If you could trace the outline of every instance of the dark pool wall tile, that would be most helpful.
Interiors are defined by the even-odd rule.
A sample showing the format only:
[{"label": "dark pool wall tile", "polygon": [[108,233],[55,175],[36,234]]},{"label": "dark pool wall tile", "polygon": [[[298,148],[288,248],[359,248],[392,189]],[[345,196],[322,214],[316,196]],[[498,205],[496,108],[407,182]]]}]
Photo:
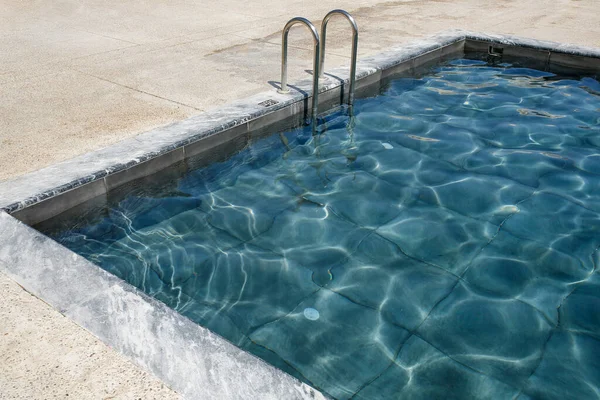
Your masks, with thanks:
[{"label": "dark pool wall tile", "polygon": [[181,147],[138,164],[117,173],[109,175],[105,177],[106,187],[108,191],[109,191],[128,182],[151,175],[151,174],[159,171],[184,159],[184,154],[183,147]]},{"label": "dark pool wall tile", "polygon": [[548,62],[550,55],[549,51],[541,49],[536,49],[513,46],[504,47],[504,53],[502,59],[503,62],[510,62],[508,63],[517,62],[523,59],[527,59],[527,66],[530,68],[542,70],[547,70]]},{"label": "dark pool wall tile", "polygon": [[380,92],[381,88],[381,82],[383,74],[382,71],[376,71],[375,73],[368,75],[361,79],[357,81],[356,85],[355,94],[355,98],[368,97],[376,95]]},{"label": "dark pool wall tile", "polygon": [[442,48],[442,56],[445,57],[454,57],[458,55],[464,55],[465,39],[460,40],[453,42],[451,42],[443,47]]},{"label": "dark pool wall tile", "polygon": [[247,134],[248,130],[248,126],[247,122],[242,124],[228,129],[218,134],[211,135],[207,137],[186,145],[185,144],[184,150],[186,159],[197,155],[230,141],[235,140],[239,137]]},{"label": "dark pool wall tile", "polygon": [[471,53],[483,53],[487,52],[489,47],[491,43],[490,42],[485,40],[469,39],[470,40],[465,40],[464,45],[464,50],[466,54]]},{"label": "dark pool wall tile", "polygon": [[104,178],[77,186],[71,189],[61,193],[53,193],[51,197],[39,202],[34,202],[31,206],[20,209],[13,213],[14,217],[30,225],[34,225],[53,217],[67,210],[94,198],[100,196],[105,195],[107,191]]},{"label": "dark pool wall tile", "polygon": [[442,55],[442,51],[441,47],[431,51],[417,57],[412,61],[412,67],[415,69],[422,67],[426,67],[429,65],[434,65],[438,62]]},{"label": "dark pool wall tile", "polygon": [[454,57],[463,56],[464,40],[458,40],[456,42],[439,47],[420,54],[418,53],[411,58],[406,59],[405,61],[389,68],[381,70],[381,78],[388,80],[416,73],[434,65],[442,60]]},{"label": "dark pool wall tile", "polygon": [[570,74],[577,73],[583,75],[591,75],[600,76],[600,60],[584,56],[554,52],[551,52],[549,59],[549,71],[558,74]]},{"label": "dark pool wall tile", "polygon": [[342,86],[336,87],[328,91],[321,93],[319,97],[319,109],[325,111],[334,108],[338,105],[343,104],[347,101],[347,95],[344,89],[344,84],[347,88],[347,83],[341,82]]},{"label": "dark pool wall tile", "polygon": [[536,62],[531,67],[540,69],[559,74],[570,74],[593,75],[598,76],[600,72],[600,49],[588,48],[579,46],[532,39],[514,37],[506,35],[489,35],[465,32],[466,39],[464,49],[466,53],[481,52],[486,52],[490,44],[503,48],[504,52],[503,60],[508,61],[525,58]]},{"label": "dark pool wall tile", "polygon": [[248,122],[248,132],[252,132],[263,128],[267,128],[280,122],[297,117],[297,123],[302,124],[304,115],[307,109],[305,106],[303,101],[299,101],[282,108],[280,108],[270,112]]}]

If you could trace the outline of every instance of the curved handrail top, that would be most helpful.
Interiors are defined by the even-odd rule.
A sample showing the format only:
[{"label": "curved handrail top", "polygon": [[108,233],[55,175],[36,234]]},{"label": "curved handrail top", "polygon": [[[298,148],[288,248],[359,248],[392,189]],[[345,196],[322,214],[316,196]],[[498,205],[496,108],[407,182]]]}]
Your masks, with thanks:
[{"label": "curved handrail top", "polygon": [[346,11],[341,9],[335,9],[327,13],[323,20],[322,25],[322,31],[324,30],[329,20],[333,15],[338,14],[344,16],[350,23],[355,34],[358,34],[358,27],[356,22],[352,15]]},{"label": "curved handrail top", "polygon": [[297,24],[302,24],[306,26],[311,32],[313,36],[314,43],[319,43],[320,41],[319,35],[317,30],[313,24],[307,19],[302,17],[294,17],[288,21],[284,27],[283,31],[283,35],[287,36],[291,27]]}]

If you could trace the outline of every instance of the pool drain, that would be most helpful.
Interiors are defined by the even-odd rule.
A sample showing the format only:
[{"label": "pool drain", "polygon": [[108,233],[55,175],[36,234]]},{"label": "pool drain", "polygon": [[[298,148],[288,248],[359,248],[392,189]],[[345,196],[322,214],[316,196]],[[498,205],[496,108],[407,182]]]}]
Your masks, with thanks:
[{"label": "pool drain", "polygon": [[306,318],[313,321],[319,319],[320,316],[319,311],[313,308],[305,308],[303,313]]}]

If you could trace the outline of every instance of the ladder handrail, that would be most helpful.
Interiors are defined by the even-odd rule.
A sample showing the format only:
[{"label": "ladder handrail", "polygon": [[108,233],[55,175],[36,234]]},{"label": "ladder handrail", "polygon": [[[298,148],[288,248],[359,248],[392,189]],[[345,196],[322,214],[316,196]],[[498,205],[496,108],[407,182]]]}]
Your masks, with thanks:
[{"label": "ladder handrail", "polygon": [[354,94],[356,75],[357,52],[358,40],[358,27],[352,15],[344,10],[338,9],[328,12],[323,21],[321,27],[321,55],[319,68],[320,72],[319,77],[323,79],[326,39],[326,29],[330,18],[334,15],[338,14],[344,16],[349,22],[352,28],[353,32],[352,40],[351,61],[350,81],[348,102],[349,106],[353,105],[354,99]]},{"label": "ladder handrail", "polygon": [[289,31],[291,27],[297,24],[304,24],[311,32],[313,37],[314,47],[313,74],[313,90],[312,113],[313,120],[316,120],[318,109],[319,75],[320,45],[319,35],[314,25],[308,20],[302,17],[296,17],[289,20],[284,27],[282,34],[282,54],[281,77],[281,88],[277,91],[280,93],[290,93],[289,89],[287,87],[287,59],[288,37]]}]

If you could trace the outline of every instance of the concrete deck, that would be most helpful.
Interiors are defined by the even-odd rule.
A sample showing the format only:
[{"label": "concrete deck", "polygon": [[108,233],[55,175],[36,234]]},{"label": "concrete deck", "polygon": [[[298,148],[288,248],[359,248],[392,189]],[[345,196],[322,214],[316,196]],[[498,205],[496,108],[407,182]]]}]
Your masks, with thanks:
[{"label": "concrete deck", "polygon": [[181,398],[155,377],[135,366],[118,353],[37,298],[24,291],[20,286],[4,275],[0,274],[0,372],[0,399],[157,399],[176,399]]},{"label": "concrete deck", "polygon": [[[5,180],[102,147],[151,128],[184,118],[269,88],[269,81],[279,81],[280,40],[278,31],[291,16],[301,15],[318,22],[329,9],[340,7],[353,11],[361,30],[359,58],[440,30],[460,28],[491,33],[506,33],[600,47],[600,28],[596,20],[600,7],[597,0],[519,1],[444,0],[383,3],[372,0],[353,2],[351,8],[340,1],[281,1],[267,0],[249,3],[239,0],[198,3],[184,0],[169,3],[151,2],[77,2],[70,0],[48,4],[41,2],[24,3],[11,0],[0,4],[0,86],[3,92],[0,113],[0,180]],[[42,302],[34,298],[5,276],[1,276],[0,321],[0,398],[89,398],[177,398],[176,394]],[[349,63],[349,30],[343,21],[331,21],[328,36],[326,68]],[[311,66],[311,43],[307,35],[295,31],[291,33],[290,81],[303,77]]]}]

